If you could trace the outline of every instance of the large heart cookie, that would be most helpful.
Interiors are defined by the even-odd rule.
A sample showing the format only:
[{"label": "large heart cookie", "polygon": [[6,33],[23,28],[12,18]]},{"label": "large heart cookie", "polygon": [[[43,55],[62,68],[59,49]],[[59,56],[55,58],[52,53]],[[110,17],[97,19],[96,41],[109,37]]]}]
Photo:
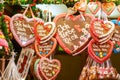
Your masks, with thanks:
[{"label": "large heart cookie", "polygon": [[120,21],[116,20],[111,20],[115,25],[115,31],[111,39],[113,41],[114,45],[113,52],[115,53],[119,53],[120,51]]},{"label": "large heart cookie", "polygon": [[115,28],[113,23],[109,21],[106,21],[100,20],[97,18],[95,19],[92,21],[91,20],[91,24],[90,28],[92,31],[92,32],[96,37],[101,38],[105,37],[109,35],[113,32]]},{"label": "large heart cookie", "polygon": [[88,5],[88,9],[94,14],[96,14],[101,8],[101,3],[97,1],[98,2],[89,2]]},{"label": "large heart cookie", "polygon": [[35,49],[37,54],[40,58],[45,57],[47,57],[51,55],[54,51],[57,45],[57,42],[55,38],[51,38],[50,40],[44,43],[37,43],[39,42],[35,41]]},{"label": "large heart cookie", "polygon": [[[79,52],[76,50],[83,50],[83,47],[85,50],[84,46],[85,47],[88,45],[85,43],[88,43],[91,37],[89,31],[89,26],[92,19],[93,18],[95,17],[86,14],[85,16],[84,14],[84,19],[83,19],[81,15],[75,16],[70,16],[66,17],[66,14],[62,14],[58,16],[54,19],[54,21],[56,24],[57,31],[56,38],[59,43],[64,50],[68,53],[71,54],[76,53],[76,51]],[[85,19],[85,21],[83,20]]]},{"label": "large heart cookie", "polygon": [[34,27],[34,31],[35,35],[40,43],[42,43],[48,41],[50,38],[51,40],[51,36],[52,38],[55,33],[55,31],[56,31],[54,22],[45,22],[47,23],[41,22],[37,22]]},{"label": "large heart cookie", "polygon": [[39,66],[41,73],[45,79],[46,80],[54,80],[57,76],[59,73],[61,68],[61,64],[59,60],[56,59],[50,60],[47,58],[41,58]]},{"label": "large heart cookie", "polygon": [[98,62],[101,63],[108,59],[111,55],[112,53],[113,45],[112,41],[109,40],[109,41],[103,44],[100,44],[93,39],[92,39],[89,44],[88,48],[88,52],[91,57]]},{"label": "large heart cookie", "polygon": [[19,44],[21,47],[24,47],[30,44],[35,40],[34,35],[33,28],[36,21],[34,18],[29,19],[25,16],[22,14],[18,14],[14,15],[11,19],[10,24],[11,33],[12,32],[15,39]]},{"label": "large heart cookie", "polygon": [[110,2],[106,3],[102,3],[102,10],[108,15],[110,15],[113,11],[114,10],[116,5],[115,4],[114,2]]}]

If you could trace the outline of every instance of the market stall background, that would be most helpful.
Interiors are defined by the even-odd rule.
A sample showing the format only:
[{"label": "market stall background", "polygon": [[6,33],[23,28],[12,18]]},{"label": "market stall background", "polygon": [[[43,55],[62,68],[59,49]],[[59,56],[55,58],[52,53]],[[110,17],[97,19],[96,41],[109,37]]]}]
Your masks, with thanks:
[{"label": "market stall background", "polygon": [[[62,50],[59,49],[59,44],[58,47],[56,49],[54,57],[55,58],[59,60],[60,60],[60,61],[62,65],[62,67],[60,73],[57,78],[56,80],[78,80],[79,77],[82,69],[86,63],[86,59],[88,55],[87,50],[87,49],[83,51],[83,52],[76,56],[73,56],[69,55]],[[4,9],[4,14],[11,16],[12,16],[17,13],[20,12],[21,12],[22,8],[23,10],[22,6],[21,6],[17,4],[16,3],[18,2],[14,3],[13,4],[13,5],[6,3]],[[116,54],[112,54],[111,59],[112,64],[117,70],[119,74],[120,72],[120,67],[119,69],[120,65],[119,59],[120,57],[120,53]],[[15,53],[16,51],[17,53],[18,54],[16,58],[18,57],[21,50],[21,48],[17,42],[13,39],[12,38],[12,42],[15,49]],[[33,75],[32,77],[31,72],[30,70],[26,80],[33,80]],[[70,1],[72,2],[64,3],[68,6],[66,7],[74,6],[72,5],[76,2],[72,1],[74,2]],[[48,2],[44,2],[42,3],[46,3]],[[61,3],[61,2],[62,1],[58,2]],[[40,15],[42,15],[41,13]]]}]

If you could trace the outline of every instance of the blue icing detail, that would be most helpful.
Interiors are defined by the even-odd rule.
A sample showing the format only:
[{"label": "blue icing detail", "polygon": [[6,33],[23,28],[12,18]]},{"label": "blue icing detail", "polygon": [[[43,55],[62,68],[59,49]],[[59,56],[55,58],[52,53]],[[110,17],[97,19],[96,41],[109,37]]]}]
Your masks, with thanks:
[{"label": "blue icing detail", "polygon": [[99,53],[98,52],[94,53],[98,56],[99,56]]},{"label": "blue icing detail", "polygon": [[48,54],[48,51],[44,52],[47,54]]},{"label": "blue icing detail", "polygon": [[103,56],[106,56],[108,54],[104,53],[103,52]]},{"label": "blue icing detail", "polygon": [[118,24],[120,27],[120,20],[118,23],[118,20],[111,20],[111,22],[115,23],[113,24]]},{"label": "blue icing detail", "polygon": [[40,54],[42,54],[42,51],[40,51]]},{"label": "blue icing detail", "polygon": [[53,43],[55,42],[50,42],[51,45],[55,44]]},{"label": "blue icing detail", "polygon": [[114,47],[113,51],[115,54],[120,53],[120,50],[116,50]]}]

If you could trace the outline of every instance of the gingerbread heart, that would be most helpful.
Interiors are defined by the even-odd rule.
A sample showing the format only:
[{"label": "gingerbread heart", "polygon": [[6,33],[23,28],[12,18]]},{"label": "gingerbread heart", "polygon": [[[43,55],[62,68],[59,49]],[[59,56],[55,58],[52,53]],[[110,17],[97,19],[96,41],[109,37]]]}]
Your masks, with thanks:
[{"label": "gingerbread heart", "polygon": [[109,41],[103,44],[100,44],[93,39],[92,39],[89,44],[88,48],[88,52],[91,57],[96,61],[100,63],[104,62],[105,61],[110,57],[112,53],[113,45],[112,41],[109,40]]},{"label": "gingerbread heart", "polygon": [[88,9],[94,14],[96,14],[101,8],[101,4],[98,0],[97,2],[89,2],[88,5]]},{"label": "gingerbread heart", "polygon": [[113,41],[114,45],[113,52],[115,53],[119,53],[120,51],[120,21],[116,20],[111,20],[115,25],[115,31],[111,39]]},{"label": "gingerbread heart", "polygon": [[77,50],[81,51],[81,49],[82,51],[84,47],[84,50],[87,45],[86,43],[88,43],[91,37],[89,31],[89,26],[92,19],[93,18],[94,18],[93,16],[85,14],[84,16],[85,20],[85,22],[81,15],[75,16],[68,16],[66,19],[66,14],[62,14],[58,15],[57,17],[55,17],[54,21],[56,24],[57,31],[56,36],[56,38],[60,45],[68,54],[73,54],[77,52],[75,51],[79,52]]},{"label": "gingerbread heart", "polygon": [[110,15],[112,13],[116,6],[114,2],[108,2],[106,3],[102,3],[102,10],[108,15]]},{"label": "gingerbread heart", "polygon": [[113,23],[109,21],[104,21],[97,18],[92,21],[91,22],[91,26],[90,27],[92,32],[96,37],[101,38],[105,37],[109,35],[113,32],[115,28]]},{"label": "gingerbread heart", "polygon": [[45,79],[46,80],[54,80],[57,76],[59,73],[61,69],[61,64],[59,60],[55,59],[49,60],[50,59],[43,57],[45,58],[41,58],[39,67],[41,72],[41,73]]},{"label": "gingerbread heart", "polygon": [[95,35],[94,34],[91,27],[90,28],[90,33],[94,40],[95,40],[101,44],[106,42],[111,39],[112,36],[114,32],[113,32],[107,36],[100,38],[99,38]]},{"label": "gingerbread heart", "polygon": [[46,42],[47,41],[51,39],[52,36],[53,38],[53,34],[54,35],[56,31],[54,22],[46,22],[46,23],[39,21],[41,22],[37,22],[34,27],[34,32],[36,37],[39,39],[40,43]]},{"label": "gingerbread heart", "polygon": [[120,13],[120,6],[119,4],[117,8]]},{"label": "gingerbread heart", "polygon": [[38,71],[38,65],[40,61],[40,59],[37,59],[34,64],[34,72],[36,77],[40,80],[42,80],[42,78]]},{"label": "gingerbread heart", "polygon": [[74,7],[78,10],[81,11],[86,11],[87,5],[87,0],[80,0],[80,2],[75,3]]},{"label": "gingerbread heart", "polygon": [[11,33],[12,32],[15,39],[19,44],[21,47],[24,47],[30,44],[35,40],[34,35],[33,28],[36,21],[37,20],[33,18],[29,19],[25,16],[22,14],[18,14],[14,15],[11,19],[10,24]]},{"label": "gingerbread heart", "polygon": [[47,57],[51,55],[54,51],[57,45],[57,42],[55,38],[51,38],[50,40],[44,43],[37,43],[39,42],[35,41],[35,47],[36,53],[40,58],[45,57]]}]

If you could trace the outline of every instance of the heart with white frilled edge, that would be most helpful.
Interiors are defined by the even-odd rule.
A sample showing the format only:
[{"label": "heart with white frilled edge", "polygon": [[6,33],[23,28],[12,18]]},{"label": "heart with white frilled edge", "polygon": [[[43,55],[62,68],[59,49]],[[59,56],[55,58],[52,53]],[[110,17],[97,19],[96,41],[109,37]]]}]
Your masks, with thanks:
[{"label": "heart with white frilled edge", "polygon": [[54,35],[56,31],[54,22],[48,22],[44,23],[43,21],[41,22],[42,21],[38,22],[37,22],[34,27],[34,32],[36,37],[38,41],[38,42],[43,43],[51,39]]},{"label": "heart with white frilled edge", "polygon": [[108,15],[110,15],[114,10],[116,6],[116,4],[115,3],[111,1],[111,2],[102,3],[102,10]]},{"label": "heart with white frilled edge", "polygon": [[101,3],[97,1],[98,2],[89,2],[88,5],[88,9],[94,14],[95,14],[99,11],[101,7]]},{"label": "heart with white frilled edge", "polygon": [[13,16],[12,17],[10,22],[10,26],[11,32],[12,32],[15,39],[19,44],[21,47],[24,47],[34,42],[35,39],[33,29],[34,25],[36,21],[36,19],[32,18],[30,18],[30,19],[25,16],[22,14],[17,14]]},{"label": "heart with white frilled edge", "polygon": [[39,42],[35,41],[35,47],[36,53],[40,58],[45,57],[49,57],[52,53],[53,55],[54,50],[55,51],[57,44],[57,42],[55,38],[52,38],[46,42],[42,43],[37,43]]},{"label": "heart with white frilled edge", "polygon": [[97,62],[102,63],[108,59],[108,57],[109,59],[112,53],[113,48],[113,44],[111,40],[110,42],[110,40],[105,43],[101,44],[100,44],[93,39],[92,39],[89,44],[88,48],[88,52],[91,57]]},{"label": "heart with white frilled edge", "polygon": [[[61,69],[61,64],[59,60],[55,59],[50,60],[50,59],[44,57],[42,58],[41,59],[39,65],[38,73],[39,72],[41,73],[39,74],[43,74],[42,75],[45,80],[54,80],[57,76],[59,73]],[[40,70],[41,71],[39,71],[39,70]]]},{"label": "heart with white frilled edge", "polygon": [[[89,26],[92,19],[93,18],[95,17],[92,16],[87,14],[83,15],[83,16],[79,15],[77,16],[73,16],[73,15],[66,17],[66,14],[61,14],[57,16],[54,19],[54,21],[56,25],[57,30],[56,34],[56,38],[61,47],[69,54],[77,54],[84,50],[84,48],[85,50],[91,37],[89,31]],[[83,17],[84,16],[84,20]]]},{"label": "heart with white frilled edge", "polygon": [[91,36],[93,36],[93,39],[96,35],[97,38],[103,38],[108,36],[114,32],[115,27],[113,23],[109,21],[104,21],[97,18],[92,21],[91,22],[90,31],[91,29],[92,34],[95,34]]},{"label": "heart with white frilled edge", "polygon": [[120,20],[113,19],[115,20],[111,20],[115,25],[115,31],[111,39],[114,44],[113,52],[116,53],[120,53]]}]

